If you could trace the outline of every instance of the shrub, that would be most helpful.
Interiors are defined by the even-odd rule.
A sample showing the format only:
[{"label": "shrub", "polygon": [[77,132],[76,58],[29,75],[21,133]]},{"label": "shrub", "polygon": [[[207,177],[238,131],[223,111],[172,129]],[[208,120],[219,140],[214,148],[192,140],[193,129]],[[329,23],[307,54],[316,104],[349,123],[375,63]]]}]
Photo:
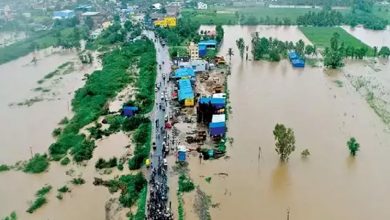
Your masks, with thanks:
[{"label": "shrub", "polygon": [[104,159],[100,158],[98,160],[95,165],[95,168],[99,169],[110,168],[117,166],[117,158],[115,157],[111,158],[110,160],[106,161]]},{"label": "shrub", "polygon": [[47,202],[46,198],[42,197],[38,197],[31,205],[27,210],[28,213],[33,213],[35,210],[39,208],[46,203],[47,203]]},{"label": "shrub", "polygon": [[73,178],[71,182],[75,185],[81,185],[85,183],[85,180],[82,178],[74,178],[74,180]]},{"label": "shrub", "polygon": [[60,194],[57,194],[56,198],[60,200],[64,199],[63,198],[63,197],[62,193],[58,193]]},{"label": "shrub", "polygon": [[66,157],[62,159],[60,163],[60,164],[64,166],[70,163],[70,159],[67,157]]},{"label": "shrub", "polygon": [[10,167],[4,164],[1,164],[0,167],[0,172],[6,171],[10,170]]},{"label": "shrub", "polygon": [[123,163],[118,163],[118,167],[117,165],[118,170],[122,171],[124,168]]},{"label": "shrub", "polygon": [[28,161],[23,170],[24,172],[29,173],[40,173],[46,171],[49,165],[49,162],[46,154],[41,155],[39,154],[35,154],[33,158]]},{"label": "shrub", "polygon": [[135,215],[130,219],[134,220],[144,220],[145,218],[145,209],[146,205],[147,191],[147,184],[145,184],[145,186],[141,191],[139,194],[140,194],[137,204],[137,211]]},{"label": "shrub", "polygon": [[3,220],[17,220],[17,216],[15,212],[12,212],[10,215],[10,216],[5,217]]},{"label": "shrub", "polygon": [[46,186],[45,186],[38,190],[35,195],[38,197],[42,197],[46,195],[47,193],[51,191],[52,187],[53,186],[48,185]]},{"label": "shrub", "polygon": [[354,137],[351,137],[349,141],[348,140],[347,145],[350,151],[350,154],[353,156],[355,156],[360,147],[360,145],[356,140]]},{"label": "shrub", "polygon": [[151,124],[149,120],[149,123],[145,123],[140,125],[136,131],[134,135],[134,141],[136,144],[134,155],[128,162],[129,168],[131,170],[139,169],[143,164],[144,160],[149,156],[151,141]]},{"label": "shrub", "polygon": [[69,189],[66,185],[58,189],[58,192],[64,193],[69,192]]},{"label": "shrub", "polygon": [[62,131],[62,129],[61,128],[57,128],[53,130],[52,135],[54,137],[56,137],[60,135]]},{"label": "shrub", "polygon": [[179,192],[190,192],[195,189],[195,185],[194,184],[189,177],[184,174],[181,174],[179,177]]},{"label": "shrub", "polygon": [[120,184],[124,185],[126,190],[122,190],[121,195],[119,198],[120,203],[124,206],[127,207],[131,207],[135,202],[137,200],[142,189],[146,186],[147,182],[142,174],[143,173],[139,173],[135,175],[125,175],[120,177],[119,180]]},{"label": "shrub", "polygon": [[64,125],[68,123],[69,121],[67,117],[64,117],[59,123],[59,125]]},{"label": "shrub", "polygon": [[306,149],[302,151],[301,154],[302,158],[306,158],[310,155],[310,151],[307,149]]}]

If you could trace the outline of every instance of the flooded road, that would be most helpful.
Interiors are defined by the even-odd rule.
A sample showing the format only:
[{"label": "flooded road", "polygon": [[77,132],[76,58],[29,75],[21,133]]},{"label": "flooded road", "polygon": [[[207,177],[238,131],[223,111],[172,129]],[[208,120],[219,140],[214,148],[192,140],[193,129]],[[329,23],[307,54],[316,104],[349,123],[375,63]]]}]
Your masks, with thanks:
[{"label": "flooded road", "polygon": [[360,26],[353,28],[349,26],[342,26],[342,28],[355,37],[366,44],[372,47],[377,46],[379,51],[380,47],[385,46],[390,47],[390,26],[389,26],[384,30],[372,30],[366,29],[361,26]]},{"label": "flooded road", "polygon": [[[324,71],[320,68],[305,67],[304,69],[294,69],[286,59],[278,63],[262,61],[255,62],[243,61],[236,55],[232,57],[232,73],[229,80],[230,99],[233,113],[230,115],[228,136],[234,138],[233,146],[227,148],[229,159],[221,159],[200,163],[196,156],[190,158],[190,175],[212,199],[212,204],[220,203],[218,208],[211,208],[212,219],[286,219],[288,208],[290,212],[290,219],[342,220],[390,219],[390,210],[386,207],[390,200],[387,196],[390,192],[390,168],[387,163],[390,152],[390,134],[386,132],[386,126],[344,76],[342,71]],[[282,40],[291,40],[296,41],[300,38],[307,40],[296,28],[249,27],[225,26],[225,37],[219,54],[226,56],[229,47],[233,48],[234,54],[239,54],[235,41],[240,37],[244,38],[247,45],[250,41],[250,35],[255,30],[264,30],[259,36],[276,37]],[[273,131],[276,123],[282,123],[294,130],[296,139],[296,148],[287,164],[281,164],[275,150]],[[346,143],[351,136],[357,139],[361,147],[356,158],[350,158]],[[306,160],[301,158],[300,153],[307,148],[311,154]],[[335,79],[344,82],[342,87],[336,86]],[[212,177],[211,183],[207,183],[204,178]],[[261,146],[261,156],[258,160],[259,148]]]},{"label": "flooded road", "polygon": [[[84,74],[89,74],[95,69],[100,68],[98,64],[88,65],[82,65],[78,64],[78,57],[76,51],[62,51],[50,48],[37,52],[35,55],[31,54],[13,61],[0,65],[0,112],[0,132],[2,136],[0,140],[1,151],[0,158],[0,163],[11,164],[19,160],[24,160],[30,158],[30,146],[32,149],[33,153],[41,152],[45,152],[53,141],[51,133],[56,127],[59,121],[66,116],[71,116],[71,107],[70,102],[73,98],[74,92],[84,84],[83,78]],[[65,75],[57,76],[47,80],[41,84],[37,82],[66,62],[74,62],[74,71]],[[36,64],[30,63],[34,56],[38,60]],[[38,91],[37,88],[45,89],[46,92]],[[21,104],[30,102],[31,106]]]}]

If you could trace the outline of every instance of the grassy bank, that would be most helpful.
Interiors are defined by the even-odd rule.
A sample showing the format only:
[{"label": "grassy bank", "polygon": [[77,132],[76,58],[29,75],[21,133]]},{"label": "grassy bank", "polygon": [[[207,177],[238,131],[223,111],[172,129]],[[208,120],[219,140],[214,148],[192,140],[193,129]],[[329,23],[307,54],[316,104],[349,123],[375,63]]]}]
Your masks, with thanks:
[{"label": "grassy bank", "polygon": [[140,193],[140,195],[137,204],[137,209],[136,214],[130,217],[129,220],[144,220],[146,215],[146,211],[145,209],[146,205],[147,193],[147,183]]},{"label": "grassy bank", "polygon": [[[92,153],[95,146],[94,142],[86,139],[84,135],[79,134],[79,130],[97,119],[101,115],[107,111],[107,102],[126,86],[131,81],[131,77],[127,70],[132,63],[136,62],[140,56],[144,57],[145,52],[153,48],[153,43],[148,40],[140,40],[108,53],[103,58],[103,70],[93,72],[86,82],[84,87],[76,91],[75,97],[72,101],[72,105],[74,116],[66,125],[55,143],[49,147],[50,154],[53,158],[58,160],[67,154],[69,149],[75,161],[89,160],[92,156]],[[145,91],[145,89],[151,87],[152,83],[140,82],[140,92],[142,100],[141,106],[145,108],[149,107],[149,103],[153,103],[154,97],[151,97],[151,91]],[[156,76],[149,76],[153,73],[148,71],[151,67],[145,66],[150,64],[150,61],[143,61],[141,57],[140,64],[140,68],[146,73],[142,80],[147,80]],[[140,78],[144,74],[140,73]]]},{"label": "grassy bank", "polygon": [[2,64],[18,58],[26,55],[32,52],[36,49],[44,49],[56,45],[60,41],[66,41],[70,38],[73,33],[74,29],[72,28],[65,28],[60,30],[52,30],[39,33],[33,35],[26,39],[2,48],[0,48],[0,64]]},{"label": "grassy bank", "polygon": [[35,195],[36,195],[36,199],[35,199],[27,210],[28,213],[32,213],[36,210],[42,206],[47,203],[46,196],[51,190],[53,188],[49,185],[47,186],[45,186],[38,190]]},{"label": "grassy bank", "polygon": [[326,47],[330,47],[330,40],[335,32],[339,34],[340,36],[340,41],[344,43],[346,47],[351,46],[355,48],[360,48],[365,47],[369,49],[368,55],[372,55],[373,53],[373,49],[348,33],[346,31],[339,27],[298,27],[310,41],[318,47],[324,48]]}]

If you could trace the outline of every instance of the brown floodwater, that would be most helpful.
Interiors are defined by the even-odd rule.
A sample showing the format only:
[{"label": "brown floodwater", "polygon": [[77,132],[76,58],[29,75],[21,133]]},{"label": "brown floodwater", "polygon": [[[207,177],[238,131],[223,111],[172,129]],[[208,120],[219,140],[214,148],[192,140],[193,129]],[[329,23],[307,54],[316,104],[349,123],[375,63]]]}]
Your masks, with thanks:
[{"label": "brown floodwater", "polygon": [[342,26],[342,28],[352,35],[366,44],[372,47],[376,46],[379,48],[383,46],[387,46],[390,47],[390,26],[389,26],[384,30],[368,30],[361,26],[358,26],[353,28],[349,26]]},{"label": "brown floodwater", "polygon": [[[24,160],[30,157],[30,146],[34,153],[46,151],[53,140],[51,133],[57,126],[58,122],[66,116],[71,116],[70,102],[73,98],[74,92],[85,83],[81,80],[85,74],[91,73],[94,69],[99,68],[98,64],[82,66],[75,64],[75,71],[60,78],[54,77],[39,85],[37,81],[42,79],[45,75],[57,69],[57,67],[66,62],[78,62],[77,52],[71,51],[61,51],[49,48],[35,53],[35,57],[39,60],[36,64],[32,64],[31,61],[34,55],[32,54],[20,58],[0,66],[0,122],[0,131],[1,135],[0,142],[1,148],[0,163],[13,163],[19,160]],[[33,98],[41,98],[44,100],[35,103],[31,106],[18,106],[17,104]],[[45,94],[32,90],[38,87],[48,88],[51,90]]]},{"label": "brown floodwater", "polygon": [[[218,208],[211,208],[212,219],[286,219],[288,208],[290,212],[290,219],[345,220],[390,219],[390,210],[386,207],[390,202],[388,196],[390,192],[390,168],[387,163],[390,152],[390,134],[385,132],[386,127],[381,120],[345,78],[343,71],[325,71],[321,68],[306,67],[302,69],[294,69],[287,60],[276,63],[261,61],[241,61],[235,42],[240,36],[245,39],[246,44],[250,42],[250,35],[257,30],[261,30],[260,35],[276,37],[280,39],[296,41],[300,38],[306,40],[296,27],[251,27],[225,26],[225,35],[220,54],[225,55],[231,46],[236,55],[232,57],[232,73],[228,81],[232,111],[228,123],[229,127],[228,136],[234,139],[233,145],[227,149],[229,158],[212,161],[206,161],[200,164],[196,156],[190,158],[190,175],[212,199],[212,203],[220,203]],[[273,131],[276,123],[282,123],[294,130],[296,139],[296,148],[287,164],[281,164],[275,150]],[[356,137],[362,147],[355,158],[350,158],[346,144],[347,140],[352,136]],[[307,148],[311,154],[306,160],[301,158],[300,153]],[[344,86],[338,87],[334,80],[344,81]],[[207,183],[204,178],[208,176],[212,177],[211,184]],[[191,205],[186,205],[186,210],[191,209]],[[260,146],[262,154],[258,160]],[[228,176],[218,175],[226,172]]]}]

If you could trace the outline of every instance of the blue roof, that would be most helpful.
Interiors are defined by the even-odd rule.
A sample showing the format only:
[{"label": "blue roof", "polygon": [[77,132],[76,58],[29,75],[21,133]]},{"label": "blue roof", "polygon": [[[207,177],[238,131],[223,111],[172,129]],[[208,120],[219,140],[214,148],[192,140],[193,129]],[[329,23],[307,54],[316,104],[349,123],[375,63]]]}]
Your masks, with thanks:
[{"label": "blue roof", "polygon": [[304,60],[300,59],[293,59],[291,62],[294,67],[304,67],[305,63]]},{"label": "blue roof", "polygon": [[124,106],[123,109],[124,110],[138,111],[138,107],[132,106]]},{"label": "blue roof", "polygon": [[217,45],[217,41],[215,40],[208,40],[206,41],[200,41],[198,44],[198,46],[203,46],[201,45],[210,46],[216,46]]},{"label": "blue roof", "polygon": [[201,50],[206,50],[207,48],[207,46],[205,45],[198,45],[198,49]]},{"label": "blue roof", "polygon": [[193,77],[195,76],[195,72],[194,72],[193,68],[180,68],[175,71],[175,78],[189,77]]},{"label": "blue roof", "polygon": [[180,80],[179,81],[179,88],[178,95],[179,101],[185,100],[186,99],[190,99],[194,98],[194,94],[192,88],[191,83],[189,79],[182,79]]},{"label": "blue roof", "polygon": [[224,98],[211,98],[203,97],[199,99],[199,103],[202,104],[206,104],[210,103],[214,106],[225,106],[226,99]]}]

